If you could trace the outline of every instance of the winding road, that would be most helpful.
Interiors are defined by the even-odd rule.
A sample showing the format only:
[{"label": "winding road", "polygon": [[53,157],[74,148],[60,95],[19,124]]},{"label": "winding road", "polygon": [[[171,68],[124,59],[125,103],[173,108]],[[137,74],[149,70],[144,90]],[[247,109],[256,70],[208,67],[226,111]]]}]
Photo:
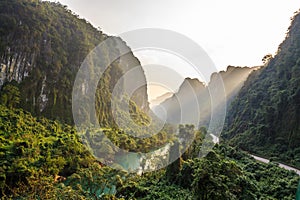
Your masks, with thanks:
[{"label": "winding road", "polygon": [[[280,163],[279,162],[279,167],[283,168],[287,170],[294,171],[300,176],[300,170],[284,164]],[[270,160],[257,156],[250,154],[248,155],[252,156],[255,160],[265,163],[269,163],[270,161]],[[213,140],[213,142],[216,143],[214,144],[219,143],[219,138],[216,136],[212,134],[209,134],[212,136]]]},{"label": "winding road", "polygon": [[[287,170],[294,171],[300,176],[300,170],[289,166],[284,164],[279,163],[279,167],[283,168]],[[249,154],[256,160],[264,163],[269,163],[270,161],[270,160],[260,157]]]}]

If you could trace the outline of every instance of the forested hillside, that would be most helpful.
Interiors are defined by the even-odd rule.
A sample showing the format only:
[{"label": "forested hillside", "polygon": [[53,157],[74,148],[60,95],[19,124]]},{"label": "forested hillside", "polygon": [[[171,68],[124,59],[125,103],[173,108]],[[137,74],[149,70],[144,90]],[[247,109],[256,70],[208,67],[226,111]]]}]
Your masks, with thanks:
[{"label": "forested hillside", "polygon": [[[1,102],[9,106],[20,107],[30,112],[36,116],[44,116],[51,119],[57,119],[71,124],[73,123],[71,107],[72,103],[72,89],[76,74],[78,70],[85,58],[91,50],[106,39],[109,38],[113,41],[106,45],[106,50],[99,57],[102,63],[109,63],[110,65],[102,78],[99,82],[99,88],[96,103],[97,108],[106,113],[98,113],[100,124],[105,125],[112,124],[112,118],[110,110],[110,99],[113,88],[121,76],[129,69],[140,65],[138,59],[130,52],[116,60],[110,60],[114,57],[119,55],[118,43],[126,47],[126,45],[120,38],[108,36],[101,31],[94,28],[90,23],[83,19],[79,19],[73,12],[58,3],[52,3],[44,1],[26,0],[0,0],[0,72]],[[148,104],[146,86],[139,89],[131,99],[141,108],[148,110]],[[143,71],[140,67],[141,77],[145,79]],[[11,95],[16,97],[13,102]],[[105,66],[99,66],[104,69]]]},{"label": "forested hillside", "polygon": [[[267,199],[294,200],[300,177],[295,172],[282,169],[274,161],[267,164],[257,162],[249,155],[238,148],[222,143],[210,151],[205,158],[199,158],[199,152],[205,138],[210,138],[206,129],[187,124],[175,126],[167,124],[155,134],[150,137],[149,129],[139,129],[141,124],[147,126],[157,118],[149,118],[147,90],[146,86],[140,88],[131,97],[125,95],[119,99],[111,94],[121,76],[140,63],[122,39],[106,35],[85,20],[81,19],[66,7],[58,3],[36,0],[0,0],[0,195],[0,199],[92,199],[189,199],[212,200],[235,199]],[[225,137],[234,144],[244,148],[253,148],[255,152],[283,156],[286,149],[289,158],[294,160],[295,165],[299,162],[299,140],[300,57],[300,16],[296,16],[287,39],[280,47],[279,53],[264,69],[253,72],[231,107]],[[91,50],[108,38],[110,39],[101,50],[99,56],[91,60],[90,71],[105,73],[97,83],[95,96],[96,103],[88,105],[90,109],[96,109],[101,128],[92,126],[78,132],[73,123],[72,110],[72,90],[77,72]],[[224,80],[226,94],[230,102],[236,96],[252,69],[228,67],[227,71],[219,74]],[[208,91],[206,86],[196,79],[186,79],[179,92],[187,105],[191,93],[195,93],[204,108],[209,111],[207,104]],[[117,127],[112,115],[111,104],[111,97],[117,100],[116,112],[125,128]],[[122,91],[123,87],[145,77],[143,70],[139,67],[140,78],[127,79],[115,89]],[[164,154],[158,152],[156,157],[141,157],[141,154],[152,152],[165,146],[171,149]],[[84,81],[79,90],[84,96],[90,88]],[[128,113],[118,107],[123,105],[125,101],[129,103]],[[177,120],[177,110],[170,107],[173,119]],[[148,172],[153,163],[158,165],[159,170]],[[138,173],[129,173],[131,167],[137,163],[134,170],[141,169]],[[129,52],[115,60],[125,47]],[[134,131],[144,134],[145,138],[132,135]],[[209,84],[213,85],[216,74],[213,74]],[[128,152],[138,155],[132,159],[128,156]],[[80,110],[83,117],[90,110]],[[93,80],[95,74],[91,73],[92,77],[79,77]],[[226,106],[225,101],[220,101],[218,106]],[[179,106],[171,97],[171,105]],[[159,168],[166,163],[171,164],[164,168]],[[104,71],[107,62],[110,66]],[[123,154],[119,153],[118,149],[122,149]],[[263,152],[261,147],[268,149]],[[90,101],[78,102],[84,104]]]},{"label": "forested hillside", "polygon": [[274,58],[270,59],[263,69],[253,72],[248,79],[235,100],[232,104],[228,112],[227,125],[224,131],[223,137],[231,142],[231,144],[236,145],[248,151],[261,155],[269,157],[289,163],[300,168],[300,87],[300,14],[298,13],[292,18],[292,22],[285,40],[279,47],[278,51]]}]

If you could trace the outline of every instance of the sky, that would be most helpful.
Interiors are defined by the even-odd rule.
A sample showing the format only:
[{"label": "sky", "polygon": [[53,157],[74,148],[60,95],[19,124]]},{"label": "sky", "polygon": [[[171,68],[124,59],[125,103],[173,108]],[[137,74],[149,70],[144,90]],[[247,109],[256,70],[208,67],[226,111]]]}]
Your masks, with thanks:
[{"label": "sky", "polygon": [[[300,7],[300,0],[185,0],[108,0],[58,0],[61,4],[65,5],[81,17],[92,23],[96,27],[100,27],[102,31],[110,35],[118,35],[124,32],[142,28],[159,28],[171,30],[184,35],[193,40],[205,50],[216,66],[217,70],[225,70],[228,65],[239,66],[255,66],[262,65],[262,58],[267,54],[275,54],[279,45],[284,39],[288,28],[290,24],[290,19]],[[165,60],[164,55],[158,55],[158,52],[145,51],[147,52],[134,52],[143,65],[160,64]],[[179,71],[183,76],[198,77],[192,70],[186,70],[182,63],[178,62],[178,58],[173,61],[169,61],[168,65],[177,65]]]}]

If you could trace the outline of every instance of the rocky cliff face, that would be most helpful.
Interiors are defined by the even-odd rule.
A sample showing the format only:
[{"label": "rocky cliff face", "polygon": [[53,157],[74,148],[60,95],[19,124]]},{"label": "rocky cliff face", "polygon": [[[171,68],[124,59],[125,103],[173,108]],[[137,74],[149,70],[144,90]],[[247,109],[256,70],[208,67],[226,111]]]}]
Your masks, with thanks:
[{"label": "rocky cliff face", "polygon": [[[102,86],[99,85],[101,93],[111,94],[115,84],[129,69],[140,65],[138,59],[131,53],[122,56],[116,60],[109,60],[115,55],[119,53],[117,42],[127,45],[118,38],[108,36],[96,29],[89,23],[83,19],[80,19],[64,6],[57,3],[34,1],[28,1],[22,0],[10,1],[0,0],[0,86],[8,84],[16,85],[20,92],[21,100],[19,106],[37,116],[44,116],[53,119],[58,119],[72,124],[71,100],[73,83],[77,72],[83,61],[90,51],[99,44],[108,38],[112,38],[112,43],[106,45],[106,49],[99,58],[106,61],[102,63],[111,63],[109,68],[103,77]],[[138,106],[146,110],[148,105],[146,86],[139,89],[131,98]],[[109,110],[110,95],[100,96],[97,100],[100,112],[104,110]],[[105,114],[101,120],[104,124],[109,122],[111,117]],[[140,67],[141,78],[145,78],[142,70]]]}]

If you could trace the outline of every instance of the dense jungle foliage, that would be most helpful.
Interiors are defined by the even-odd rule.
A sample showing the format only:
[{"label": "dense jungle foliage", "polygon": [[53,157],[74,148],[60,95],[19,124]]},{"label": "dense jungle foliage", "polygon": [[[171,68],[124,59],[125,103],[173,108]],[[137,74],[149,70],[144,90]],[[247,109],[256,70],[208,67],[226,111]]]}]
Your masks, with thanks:
[{"label": "dense jungle foliage", "polygon": [[[199,158],[198,154],[207,132],[205,128],[195,129],[193,125],[179,125],[177,134],[171,126],[167,126],[154,136],[144,139],[132,136],[130,127],[122,130],[115,126],[112,115],[110,100],[113,88],[123,73],[140,64],[131,52],[116,60],[111,60],[120,50],[116,44],[125,43],[119,38],[108,36],[85,20],[81,19],[66,7],[58,3],[35,0],[0,0],[0,181],[0,199],[160,199],[198,199],[202,200],[239,199],[276,199],[283,200],[294,199],[300,177],[294,172],[282,169],[274,162],[266,164],[255,161],[251,156],[237,148],[223,143],[218,145],[204,158]],[[281,45],[279,53],[262,69],[253,73],[232,105],[224,138],[229,139],[229,145],[235,144],[244,149],[273,157],[299,166],[299,72],[299,30],[300,16],[295,16],[286,41]],[[92,49],[107,38],[111,38],[113,42],[109,43],[101,58],[104,63],[111,63],[99,83],[95,96],[97,113],[100,124],[105,126],[98,130],[87,131],[85,135],[90,137],[98,131],[107,136],[106,140],[95,137],[95,142],[101,141],[97,150],[98,154],[110,152],[112,156],[105,161],[114,162],[115,149],[105,144],[108,139],[116,146],[130,152],[149,152],[169,142],[171,147],[169,160],[176,159],[168,167],[152,172],[138,174],[128,173],[119,166],[120,170],[113,169],[94,157],[73,125],[71,101],[73,83],[77,72],[84,59]],[[147,90],[144,86],[128,99],[130,112],[124,114],[121,109],[119,113],[123,118],[122,124],[133,123],[146,125],[151,122],[148,115]],[[188,149],[183,149],[183,144],[194,139]]]},{"label": "dense jungle foliage", "polygon": [[[141,175],[129,174],[123,171],[114,170],[97,161],[82,144],[74,129],[70,126],[42,118],[35,118],[29,113],[20,109],[11,109],[1,106],[0,113],[0,193],[3,199],[11,198],[16,199],[150,199],[294,199],[298,182],[300,178],[297,174],[280,168],[274,163],[267,164],[259,163],[247,154],[226,145],[219,145],[204,158],[198,158],[199,147],[205,133],[204,129],[195,132],[197,136],[193,144],[183,155],[168,167],[155,172],[145,173]],[[134,145],[140,145],[132,141],[123,143],[122,135],[112,130],[106,130],[115,141],[119,143],[125,149],[130,149]],[[192,126],[180,126],[181,132],[190,132]]]},{"label": "dense jungle foliage", "polygon": [[271,58],[263,69],[253,72],[248,79],[228,111],[227,126],[224,131],[223,137],[230,140],[233,145],[236,145],[245,150],[277,160],[291,164],[300,168],[300,88],[300,14],[296,14],[292,19],[292,23],[290,27],[285,41],[279,47],[277,55],[273,58]]},{"label": "dense jungle foliage", "polygon": [[[109,38],[110,42],[105,43],[105,48],[99,57],[100,61],[97,63],[104,73],[104,74],[99,82],[99,87],[97,91],[96,106],[99,111],[98,115],[100,124],[108,126],[113,124],[113,118],[111,113],[110,102],[111,94],[115,85],[122,75],[129,69],[140,65],[139,60],[130,52],[124,55],[120,55],[119,44],[128,48],[125,43],[120,38],[116,37],[108,36],[100,30],[95,28],[88,22],[84,19],[81,19],[66,7],[58,3],[34,0],[0,0],[0,86],[13,85],[19,89],[19,95],[18,106],[30,112],[36,116],[42,116],[52,119],[56,119],[65,122],[69,124],[73,124],[72,112],[72,91],[75,78],[79,68],[88,54],[99,44]],[[145,110],[148,108],[146,86],[139,89],[131,98],[139,107]],[[141,68],[140,73],[141,78],[146,78]],[[109,66],[105,72],[103,71],[107,63]],[[122,56],[114,60],[116,56]]]}]

